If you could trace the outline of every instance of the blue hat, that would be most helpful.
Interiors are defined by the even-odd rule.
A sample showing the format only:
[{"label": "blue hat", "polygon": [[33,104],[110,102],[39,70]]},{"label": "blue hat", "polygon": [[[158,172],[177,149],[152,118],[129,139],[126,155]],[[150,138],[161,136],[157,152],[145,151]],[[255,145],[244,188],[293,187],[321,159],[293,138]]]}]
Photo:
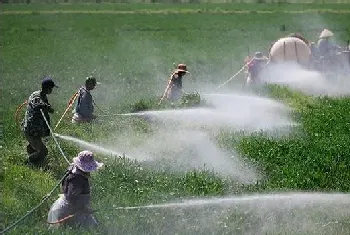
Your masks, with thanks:
[{"label": "blue hat", "polygon": [[47,77],[43,79],[42,83],[42,87],[50,88],[57,87],[58,87],[54,82],[51,77]]}]

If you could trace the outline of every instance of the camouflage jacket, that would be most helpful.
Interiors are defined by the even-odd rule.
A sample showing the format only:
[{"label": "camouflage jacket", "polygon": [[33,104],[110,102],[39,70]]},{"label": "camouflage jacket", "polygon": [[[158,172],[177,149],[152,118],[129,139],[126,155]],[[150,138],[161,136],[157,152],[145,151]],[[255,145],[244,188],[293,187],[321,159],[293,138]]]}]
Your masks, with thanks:
[{"label": "camouflage jacket", "polygon": [[25,114],[24,120],[22,122],[22,128],[23,132],[29,135],[42,137],[50,135],[50,131],[46,124],[44,119],[40,111],[41,108],[49,124],[50,124],[50,120],[49,111],[51,109],[51,105],[48,102],[47,96],[41,93],[41,91],[34,91],[30,96],[27,102],[27,108]]}]

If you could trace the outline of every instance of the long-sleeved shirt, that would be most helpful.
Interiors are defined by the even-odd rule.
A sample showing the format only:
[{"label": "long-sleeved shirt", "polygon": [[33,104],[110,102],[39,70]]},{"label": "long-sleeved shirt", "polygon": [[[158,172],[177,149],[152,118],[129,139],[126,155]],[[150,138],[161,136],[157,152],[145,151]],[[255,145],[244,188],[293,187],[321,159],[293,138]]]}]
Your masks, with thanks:
[{"label": "long-sleeved shirt", "polygon": [[182,89],[182,76],[179,76],[179,75],[175,73],[175,74],[172,75],[171,80],[172,85],[171,83],[171,85],[176,87],[178,89]]},{"label": "long-sleeved shirt", "polygon": [[330,41],[327,39],[320,39],[318,42],[317,46],[319,55],[322,56],[330,56],[334,55],[337,51],[338,46],[334,43]]},{"label": "long-sleeved shirt", "polygon": [[62,191],[65,196],[66,199],[69,204],[74,206],[74,208],[78,210],[82,210],[85,208],[89,207],[90,201],[90,186],[88,176],[87,174],[81,171],[75,167],[74,167],[70,169],[68,174],[62,183]]},{"label": "long-sleeved shirt", "polygon": [[175,73],[171,76],[170,80],[169,89],[167,96],[168,99],[172,101],[175,101],[180,99],[182,95],[182,78],[184,77],[177,75],[179,74]]},{"label": "long-sleeved shirt", "polygon": [[87,87],[81,87],[79,91],[79,93],[77,105],[75,109],[75,112],[85,119],[92,119],[94,110],[93,101],[92,97],[90,93],[86,88]]},{"label": "long-sleeved shirt", "polygon": [[250,74],[252,80],[254,80],[258,79],[259,74],[263,68],[266,63],[267,62],[263,60],[259,60],[253,59],[248,65],[248,71]]}]

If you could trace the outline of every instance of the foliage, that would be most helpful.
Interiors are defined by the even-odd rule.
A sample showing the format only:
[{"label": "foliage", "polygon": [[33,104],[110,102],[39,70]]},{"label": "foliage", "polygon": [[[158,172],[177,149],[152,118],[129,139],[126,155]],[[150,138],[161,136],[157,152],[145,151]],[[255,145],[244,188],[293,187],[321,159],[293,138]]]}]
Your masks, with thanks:
[{"label": "foliage", "polygon": [[192,107],[202,105],[200,104],[204,102],[201,100],[200,94],[198,92],[194,93],[185,94],[181,97],[180,104],[181,106],[186,107]]}]

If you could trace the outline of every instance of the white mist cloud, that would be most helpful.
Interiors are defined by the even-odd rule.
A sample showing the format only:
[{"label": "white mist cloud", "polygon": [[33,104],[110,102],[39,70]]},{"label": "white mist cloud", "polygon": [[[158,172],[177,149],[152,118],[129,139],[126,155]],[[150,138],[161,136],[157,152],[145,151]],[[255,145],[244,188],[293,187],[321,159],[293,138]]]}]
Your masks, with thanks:
[{"label": "white mist cloud", "polygon": [[350,85],[350,81],[349,76],[338,76],[334,75],[328,78],[319,72],[305,69],[302,68],[296,64],[290,63],[286,63],[284,64],[276,64],[271,66],[263,75],[263,80],[268,83],[273,84],[277,84],[286,86],[292,89],[300,91],[305,93],[309,95],[322,95],[337,96],[350,94],[350,89],[348,88]]},{"label": "white mist cloud", "polygon": [[216,131],[225,128],[250,132],[265,130],[278,129],[281,127],[289,127],[294,124],[289,115],[291,109],[281,103],[268,98],[245,94],[203,94],[204,99],[214,107],[203,108],[178,109],[155,111],[149,111],[134,114],[148,119],[152,123],[153,131],[149,133],[136,133],[130,129],[127,131],[100,141],[99,142],[113,150],[116,146],[124,152],[127,157],[141,161],[146,162],[155,168],[183,172],[194,169],[209,169],[220,175],[230,177],[242,183],[253,183],[257,181],[260,176],[256,169],[246,160],[241,159],[239,155],[234,151],[230,152],[220,149],[217,145],[210,131]]},{"label": "white mist cloud", "polygon": [[[259,176],[257,172],[246,160],[240,159],[236,153],[230,153],[221,150],[205,132],[198,131],[184,130],[170,131],[166,129],[162,129],[157,133],[153,133],[148,136],[142,136],[143,141],[139,140],[137,145],[124,146],[123,153],[115,149],[117,145],[119,150],[122,144],[118,144],[114,143],[113,146],[107,146],[111,144],[99,144],[91,143],[73,137],[56,134],[56,136],[62,139],[76,143],[83,150],[89,150],[99,154],[103,154],[109,156],[120,156],[125,155],[127,158],[148,164],[159,170],[170,170],[176,172],[185,172],[189,170],[201,170],[206,169],[212,171],[217,174],[226,177],[230,177],[238,182],[247,184],[254,183],[258,180]],[[129,139],[134,137],[128,136]],[[123,138],[127,137],[123,134]]]},{"label": "white mist cloud", "polygon": [[225,127],[232,128],[238,130],[243,130],[249,132],[264,130],[269,130],[281,127],[291,126],[295,124],[290,117],[290,111],[292,110],[283,104],[268,98],[260,97],[256,95],[238,94],[203,94],[202,97],[214,107],[207,107],[171,110],[153,111],[147,111],[142,113],[142,115],[147,116],[153,119],[160,120],[169,123],[176,123],[179,125],[185,125],[188,127],[202,126],[218,128]]},{"label": "white mist cloud", "polygon": [[[135,226],[131,227],[126,223],[123,225],[118,223],[118,228],[123,227],[129,233],[134,233],[138,231],[144,231],[143,226],[147,229],[150,228],[149,233],[156,234],[160,233],[166,227],[167,233],[172,234],[316,234],[349,234],[348,219],[350,215],[349,208],[350,197],[349,194],[313,193],[293,193],[263,194],[206,198],[196,199],[170,203],[149,205],[129,208],[128,213],[118,210],[118,216],[129,215],[140,215],[141,221]],[[147,226],[141,219],[147,220]]]},{"label": "white mist cloud", "polygon": [[241,183],[253,183],[257,181],[259,177],[255,169],[242,159],[240,159],[236,153],[229,153],[220,149],[210,137],[207,133],[201,131],[180,129],[172,130],[168,129],[162,129],[144,139],[145,141],[141,144],[135,147],[130,147],[126,152],[133,156],[143,156],[149,162],[157,168],[172,170],[178,172],[184,172],[195,169],[199,170],[208,169],[222,176],[227,176],[232,178]]}]

